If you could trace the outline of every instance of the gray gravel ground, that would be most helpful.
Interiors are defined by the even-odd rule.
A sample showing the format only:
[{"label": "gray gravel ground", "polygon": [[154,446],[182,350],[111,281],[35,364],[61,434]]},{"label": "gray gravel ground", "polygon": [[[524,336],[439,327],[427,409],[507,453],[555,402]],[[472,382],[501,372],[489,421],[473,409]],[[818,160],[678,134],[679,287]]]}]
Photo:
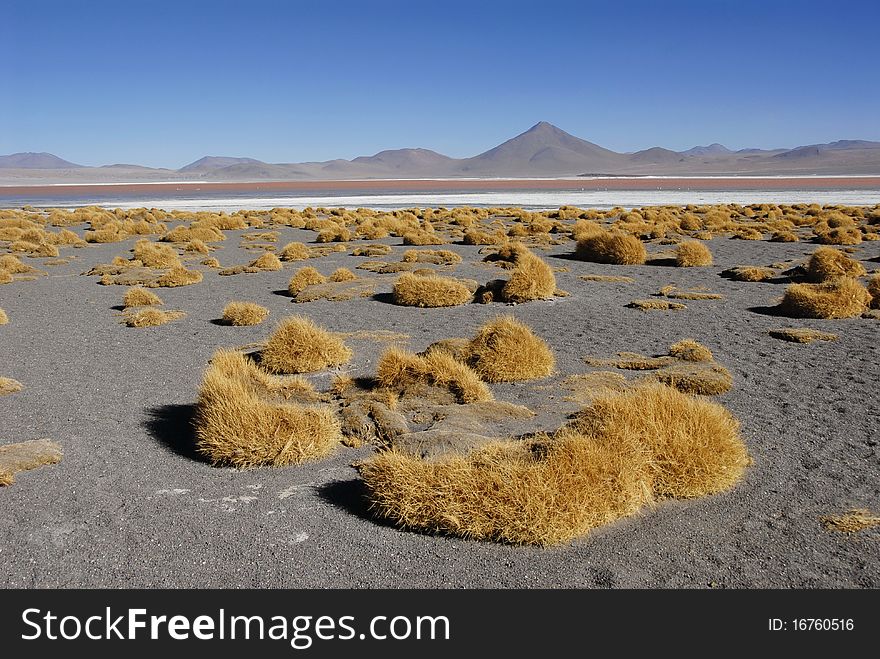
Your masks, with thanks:
[{"label": "gray gravel ground", "polygon": [[[880,532],[876,529],[848,535],[825,530],[819,517],[856,508],[880,509],[880,395],[880,325],[877,320],[807,321],[776,317],[756,308],[771,306],[783,293],[781,284],[732,282],[718,276],[726,267],[802,258],[816,248],[810,243],[783,244],[722,238],[709,242],[716,264],[707,268],[608,266],[570,260],[571,243],[541,254],[554,266],[569,268],[556,276],[570,297],[515,306],[495,304],[426,310],[396,307],[383,298],[296,305],[278,293],[301,263],[286,264],[284,271],[221,277],[207,268],[202,284],[158,291],[168,309],[182,309],[188,316],[160,328],[132,329],[118,322],[123,289],[78,274],[127,251],[135,241],[62,251],[76,257],[70,264],[44,268],[51,276],[0,286],[0,305],[11,321],[0,329],[0,375],[20,380],[25,390],[0,398],[0,443],[47,437],[63,445],[63,462],[18,475],[14,485],[0,489],[0,583],[6,587],[367,587],[757,588],[880,587]],[[371,450],[340,448],[332,458],[304,466],[237,471],[212,467],[194,455],[188,421],[204,367],[215,349],[261,341],[285,314],[306,314],[336,332],[378,329],[409,333],[409,347],[418,351],[437,339],[471,335],[483,321],[501,312],[514,314],[548,341],[557,354],[559,375],[550,381],[493,387],[497,399],[526,404],[540,412],[538,422],[550,430],[577,408],[554,383],[571,374],[587,372],[585,356],[609,357],[622,350],[658,355],[676,340],[690,336],[707,345],[735,377],[734,389],[718,399],[741,420],[743,436],[755,461],[739,485],[726,494],[690,501],[667,502],[572,543],[548,549],[508,546],[402,531],[369,518],[352,464]],[[625,307],[631,299],[647,297],[669,282],[724,294],[721,301],[686,301],[686,311],[645,312]],[[251,300],[271,308],[270,320],[257,327],[232,328],[213,323],[229,299]],[[839,341],[798,345],[769,337],[769,328],[802,325],[839,333]],[[479,261],[477,246],[451,245],[465,260],[454,274],[483,281],[505,274]],[[341,370],[369,376],[385,343],[352,339],[355,359]],[[226,232],[230,237],[215,254],[224,266],[247,263],[259,253],[238,248],[240,232]],[[307,263],[328,274],[338,266],[353,267],[367,259],[337,254]],[[635,283],[584,283],[577,274],[627,274]],[[865,243],[857,251],[870,271],[879,267],[880,243]],[[279,242],[314,239],[311,232],[283,228]],[[332,374],[317,374],[312,381],[326,387]],[[403,252],[399,239],[388,239],[397,257]]]}]

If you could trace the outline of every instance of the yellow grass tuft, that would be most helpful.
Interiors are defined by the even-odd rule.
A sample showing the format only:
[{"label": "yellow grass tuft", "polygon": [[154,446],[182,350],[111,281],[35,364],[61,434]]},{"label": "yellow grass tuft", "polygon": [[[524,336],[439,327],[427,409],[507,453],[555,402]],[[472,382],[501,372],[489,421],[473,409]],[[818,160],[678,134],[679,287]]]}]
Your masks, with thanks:
[{"label": "yellow grass tuft", "polygon": [[347,268],[341,267],[336,270],[330,275],[329,280],[331,282],[342,282],[353,281],[358,279],[357,275]]},{"label": "yellow grass tuft", "polygon": [[782,310],[793,317],[828,319],[852,318],[861,315],[867,308],[871,298],[867,290],[856,279],[842,277],[817,284],[791,284],[786,290],[781,305]]},{"label": "yellow grass tuft", "polygon": [[712,252],[702,243],[697,241],[688,241],[679,244],[676,249],[676,264],[680,267],[689,267],[708,266],[713,264]]},{"label": "yellow grass tuft", "polygon": [[647,258],[647,253],[643,244],[639,239],[629,234],[604,231],[600,233],[589,234],[577,242],[575,254],[578,259],[600,263],[623,265],[641,265],[645,263]]},{"label": "yellow grass tuft", "polygon": [[825,332],[808,328],[784,328],[782,329],[773,329],[769,330],[770,336],[790,342],[803,343],[810,343],[817,340],[822,341],[833,341],[838,339],[838,335],[833,333]]},{"label": "yellow grass tuft", "polygon": [[148,327],[160,326],[185,316],[185,312],[179,311],[167,311],[151,308],[146,308],[139,311],[126,314],[122,322],[129,327],[139,328]]},{"label": "yellow grass tuft", "polygon": [[393,287],[392,294],[394,303],[405,306],[428,307],[445,307],[454,306],[466,303],[473,299],[473,291],[460,281],[455,279],[438,276],[424,276],[411,273],[404,273],[398,278]]},{"label": "yellow grass tuft", "polygon": [[189,270],[182,266],[175,266],[166,273],[154,281],[148,284],[151,287],[177,287],[190,285],[198,283],[203,280],[203,276],[201,272],[197,270]]},{"label": "yellow grass tuft", "polygon": [[552,270],[544,261],[527,250],[516,258],[515,267],[510,277],[501,290],[502,297],[506,302],[521,303],[533,300],[548,299],[552,298],[556,290],[556,280]]},{"label": "yellow grass tuft", "polygon": [[282,269],[283,265],[277,256],[273,252],[265,252],[249,264],[249,267],[267,271],[277,271]]},{"label": "yellow grass tuft", "polygon": [[646,311],[651,310],[679,310],[686,309],[686,305],[682,303],[672,302],[665,300],[639,299],[630,302],[626,306]]},{"label": "yellow grass tuft", "polygon": [[591,274],[587,275],[580,275],[579,278],[585,281],[611,283],[632,283],[636,280],[630,277],[624,276],[604,275]]},{"label": "yellow grass tuft", "polygon": [[[216,465],[227,465],[239,468],[247,468],[264,465],[285,466],[321,458],[331,453],[341,438],[339,421],[328,406],[292,404],[283,397],[284,384],[261,371],[241,353],[221,350],[214,355],[205,373],[196,404],[195,426],[198,451]],[[297,377],[294,388],[308,389],[308,383]]]},{"label": "yellow grass tuft", "polygon": [[163,303],[160,297],[154,293],[140,286],[129,288],[124,295],[123,302],[124,307],[128,308],[133,307],[162,305]]},{"label": "yellow grass tuft", "polygon": [[141,261],[143,266],[163,269],[182,266],[177,253],[171,246],[152,242],[145,239],[137,241],[133,249],[133,259]]},{"label": "yellow grass tuft", "polygon": [[693,497],[723,491],[739,480],[750,458],[738,434],[738,422],[723,408],[656,384],[643,386],[621,393],[604,393],[574,423],[551,436],[540,436],[530,441],[494,442],[465,455],[449,455],[428,461],[393,450],[381,452],[356,466],[365,483],[374,513],[406,528],[519,544],[550,545],[568,541],[618,518],[633,514],[656,497]]},{"label": "yellow grass tuft", "polygon": [[876,274],[870,279],[867,285],[867,291],[872,297],[870,304],[871,309],[880,309],[880,274]]},{"label": "yellow grass tuft", "polygon": [[736,266],[725,270],[720,274],[735,281],[758,282],[773,278],[778,274],[774,269],[760,266]]},{"label": "yellow grass tuft", "polygon": [[422,396],[429,387],[437,387],[449,391],[459,403],[467,403],[492,400],[492,395],[487,386],[472,369],[458,361],[452,356],[441,351],[431,351],[424,355],[418,355],[393,346],[384,352],[378,363],[376,379],[380,386],[397,392],[404,396]]},{"label": "yellow grass tuft", "polygon": [[23,389],[23,385],[19,382],[11,378],[0,377],[0,395],[6,395],[20,391]]},{"label": "yellow grass tuft", "polygon": [[262,306],[252,302],[234,301],[230,301],[225,307],[222,314],[222,323],[233,326],[250,326],[262,323],[269,316],[269,310]]},{"label": "yellow grass tuft", "polygon": [[0,325],[4,325],[9,323],[9,319],[7,314],[1,307],[0,310]]},{"label": "yellow grass tuft", "polygon": [[31,470],[41,466],[55,464],[61,461],[63,456],[61,448],[58,444],[47,439],[39,439],[0,446],[0,486],[8,486],[14,484],[14,475],[19,472]]},{"label": "yellow grass tuft", "polygon": [[843,533],[852,534],[873,527],[880,526],[880,518],[867,509],[854,509],[843,515],[829,515],[821,517],[820,520],[826,529]]},{"label": "yellow grass tuft", "polygon": [[352,356],[352,352],[338,336],[320,327],[307,317],[292,316],[283,320],[269,338],[261,354],[261,365],[271,373],[302,373],[316,371],[348,362]]},{"label": "yellow grass tuft", "polygon": [[687,338],[678,342],[669,347],[669,355],[681,360],[695,362],[709,362],[713,360],[713,355],[709,349],[693,339]]},{"label": "yellow grass tuft", "polygon": [[300,292],[308,286],[324,283],[328,280],[313,267],[307,266],[298,270],[291,278],[288,285],[288,291],[290,295],[295,295]]},{"label": "yellow grass tuft", "polygon": [[842,252],[830,247],[819,247],[811,256],[806,267],[808,280],[817,283],[822,283],[840,277],[847,277],[856,278],[866,274],[865,270],[861,263],[851,258]]},{"label": "yellow grass tuft", "polygon": [[311,257],[310,249],[303,243],[299,242],[289,242],[284,246],[279,254],[280,259],[283,261],[294,261],[305,260]]},{"label": "yellow grass tuft", "polygon": [[500,316],[484,324],[467,346],[464,361],[484,380],[490,382],[515,382],[545,377],[552,374],[555,363],[554,355],[547,344],[527,327],[510,316]]},{"label": "yellow grass tuft", "polygon": [[203,260],[199,263],[208,267],[215,268],[220,268],[220,263],[218,259],[214,257],[210,257]]},{"label": "yellow grass tuft", "polygon": [[733,387],[733,380],[729,371],[724,367],[713,362],[690,362],[682,361],[677,363],[672,363],[652,372],[646,376],[646,380],[655,380],[674,388],[683,393],[706,396],[715,396],[725,393]]}]

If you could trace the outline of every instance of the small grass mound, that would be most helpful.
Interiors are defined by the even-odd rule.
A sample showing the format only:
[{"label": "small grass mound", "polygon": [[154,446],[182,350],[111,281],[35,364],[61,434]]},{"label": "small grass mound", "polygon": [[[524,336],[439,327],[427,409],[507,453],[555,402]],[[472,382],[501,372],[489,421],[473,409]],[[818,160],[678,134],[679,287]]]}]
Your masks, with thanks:
[{"label": "small grass mound", "polygon": [[225,307],[222,314],[222,322],[227,325],[234,326],[250,326],[262,323],[269,316],[269,311],[267,308],[252,302],[236,301],[231,301]]},{"label": "small grass mound", "polygon": [[638,299],[630,302],[626,306],[644,311],[655,310],[681,310],[686,309],[686,305],[682,303],[672,302],[665,300]]},{"label": "small grass mound", "polygon": [[299,242],[288,242],[282,249],[279,254],[280,260],[285,261],[296,261],[305,260],[311,258],[311,253],[310,248],[303,243]]},{"label": "small grass mound", "polygon": [[709,362],[713,360],[713,355],[709,349],[693,339],[688,338],[677,342],[669,347],[669,355],[676,358],[684,361],[697,362]]},{"label": "small grass mound", "polygon": [[47,439],[39,439],[0,446],[0,486],[8,486],[13,484],[15,473],[31,470],[46,465],[56,464],[61,461],[63,454],[61,448],[58,444]]},{"label": "small grass mound", "polygon": [[125,308],[162,305],[163,303],[160,297],[151,291],[138,285],[127,290],[123,298],[123,304]]},{"label": "small grass mound", "polygon": [[177,287],[190,285],[198,283],[203,280],[203,276],[201,272],[196,270],[189,270],[182,266],[177,266],[172,268],[166,273],[154,281],[147,284],[151,287]]},{"label": "small grass mound", "polygon": [[282,269],[283,265],[281,261],[274,253],[266,251],[248,265],[248,267],[264,271],[277,271]]},{"label": "small grass mound", "polygon": [[840,319],[860,316],[867,308],[872,296],[856,279],[842,277],[817,284],[792,284],[786,289],[781,305],[783,312],[793,317],[825,319]]},{"label": "small grass mound", "polygon": [[313,372],[348,362],[352,356],[352,352],[338,336],[320,327],[307,317],[293,316],[283,320],[269,338],[261,354],[261,364],[269,373],[287,374]]},{"label": "small grass mound", "polygon": [[411,273],[404,273],[395,282],[392,293],[394,303],[403,306],[428,307],[433,308],[455,306],[470,302],[473,298],[473,291],[460,281],[455,279],[438,276],[424,276]]},{"label": "small grass mound", "polygon": [[819,247],[811,256],[806,266],[807,276],[810,281],[816,283],[821,283],[841,277],[857,278],[867,273],[862,264],[836,249],[829,247]]},{"label": "small grass mound", "polygon": [[773,329],[769,330],[770,336],[779,339],[791,342],[800,343],[810,343],[814,341],[833,341],[838,339],[838,335],[833,333],[816,330],[809,328],[784,328],[782,329]]},{"label": "small grass mound", "polygon": [[850,534],[858,532],[872,527],[880,526],[880,518],[867,509],[854,509],[842,515],[827,515],[819,518],[827,530]]},{"label": "small grass mound", "polygon": [[778,274],[773,268],[758,266],[737,266],[724,270],[720,276],[736,281],[755,282],[765,281],[774,277]]},{"label": "small grass mound", "polygon": [[738,481],[751,459],[738,434],[738,423],[723,407],[682,394],[663,385],[653,384],[622,392],[601,394],[573,423],[550,436],[540,435],[532,440],[489,443],[466,455],[446,455],[428,461],[395,450],[383,451],[356,466],[365,484],[373,512],[405,528],[517,544],[553,545],[585,535],[593,529],[633,513],[656,498],[701,496],[727,490]]},{"label": "small grass mound", "polygon": [[871,309],[880,309],[880,274],[876,274],[870,279],[867,285],[867,291],[872,297],[870,304]]},{"label": "small grass mound", "polygon": [[7,313],[2,309],[0,309],[0,325],[4,325],[9,323],[9,319]]},{"label": "small grass mound", "polygon": [[347,268],[341,267],[334,271],[329,277],[329,281],[337,283],[342,282],[354,281],[358,279],[357,275]]},{"label": "small grass mound", "polygon": [[678,245],[675,252],[676,265],[680,267],[699,267],[712,265],[713,261],[712,253],[703,243],[696,241],[686,241]]},{"label": "small grass mound", "polygon": [[377,367],[376,381],[381,387],[395,391],[406,397],[431,397],[430,388],[434,387],[446,390],[453,396],[456,402],[465,403],[492,400],[492,394],[487,386],[473,370],[450,355],[440,351],[432,351],[420,356],[392,345],[381,357]]},{"label": "small grass mound", "polygon": [[264,465],[279,466],[297,464],[329,455],[341,439],[340,423],[328,406],[289,403],[290,392],[311,390],[310,385],[300,378],[293,378],[291,383],[285,382],[286,378],[272,378],[241,353],[221,350],[214,355],[205,373],[196,404],[195,427],[198,451],[214,464],[245,468]]},{"label": "small grass mound", "polygon": [[575,254],[578,259],[599,263],[622,265],[643,265],[647,259],[647,253],[643,244],[638,238],[628,234],[603,231],[599,233],[589,233],[577,242]]},{"label": "small grass mound", "polygon": [[4,377],[0,377],[0,395],[6,395],[18,392],[23,389],[23,385],[19,382],[11,378]]},{"label": "small grass mound", "polygon": [[534,300],[551,299],[556,291],[556,281],[555,276],[550,266],[537,256],[526,250],[516,258],[514,268],[510,278],[503,286],[501,290],[501,296],[504,301],[518,304]]},{"label": "small grass mound", "polygon": [[293,296],[300,292],[308,286],[324,283],[328,280],[313,267],[307,266],[298,270],[289,281],[288,288],[289,294]]},{"label": "small grass mound", "polygon": [[609,283],[632,283],[635,281],[633,278],[625,276],[602,275],[594,274],[590,274],[588,275],[580,275],[579,278],[585,281]]},{"label": "small grass mound", "polygon": [[530,380],[548,376],[554,371],[555,359],[550,347],[528,327],[509,316],[502,316],[485,323],[468,345],[465,360],[484,381],[491,382],[512,382]]},{"label": "small grass mound", "polygon": [[139,328],[160,326],[185,316],[185,312],[179,311],[168,311],[151,308],[147,308],[135,312],[129,313],[124,317],[123,322],[127,327]]}]

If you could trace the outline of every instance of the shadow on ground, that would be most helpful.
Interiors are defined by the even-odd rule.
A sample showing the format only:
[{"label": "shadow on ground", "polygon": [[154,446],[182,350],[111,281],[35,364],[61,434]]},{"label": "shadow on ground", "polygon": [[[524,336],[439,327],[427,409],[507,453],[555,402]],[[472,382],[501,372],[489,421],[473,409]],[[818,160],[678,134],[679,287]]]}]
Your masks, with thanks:
[{"label": "shadow on ground", "polygon": [[148,419],[142,424],[153,437],[170,451],[178,455],[201,462],[207,461],[196,449],[196,438],[194,425],[195,405],[191,404],[183,405],[164,405],[147,410]]},{"label": "shadow on ground", "polygon": [[366,487],[363,481],[359,479],[333,481],[319,486],[315,489],[319,497],[336,508],[378,525],[396,529],[399,528],[387,520],[374,516],[370,511]]}]

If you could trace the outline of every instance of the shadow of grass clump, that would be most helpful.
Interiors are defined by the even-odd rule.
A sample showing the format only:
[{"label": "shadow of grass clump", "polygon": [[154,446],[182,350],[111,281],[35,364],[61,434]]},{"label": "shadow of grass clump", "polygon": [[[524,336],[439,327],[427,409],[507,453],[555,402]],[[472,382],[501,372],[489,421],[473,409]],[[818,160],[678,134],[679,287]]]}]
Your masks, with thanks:
[{"label": "shadow of grass clump", "polygon": [[153,437],[170,451],[180,456],[201,462],[209,462],[197,449],[194,419],[195,421],[196,408],[194,404],[171,404],[148,409],[148,418],[142,424]]}]

